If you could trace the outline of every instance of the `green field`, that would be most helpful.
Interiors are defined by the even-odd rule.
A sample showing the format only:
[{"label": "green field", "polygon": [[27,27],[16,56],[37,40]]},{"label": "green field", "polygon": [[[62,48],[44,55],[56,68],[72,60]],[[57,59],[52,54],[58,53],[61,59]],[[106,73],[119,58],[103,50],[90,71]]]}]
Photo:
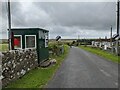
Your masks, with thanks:
[{"label": "green field", "polygon": [[8,44],[0,44],[0,51],[8,51]]},{"label": "green field", "polygon": [[40,88],[44,87],[44,84],[45,86],[50,79],[51,79],[58,68],[63,60],[64,60],[68,53],[69,49],[67,45],[64,46],[65,50],[64,54],[63,54],[59,56],[53,56],[53,58],[57,60],[57,64],[56,64],[53,66],[51,66],[47,68],[43,69],[44,68],[39,68],[32,70],[29,72],[24,76],[20,79],[19,79],[16,81],[8,85],[7,88]]},{"label": "green field", "polygon": [[111,53],[109,53],[103,50],[98,49],[100,48],[94,48],[90,47],[86,46],[88,47],[82,46],[78,46],[81,48],[85,50],[95,54],[103,57],[107,59],[108,60],[110,60],[117,63],[120,63],[120,60],[117,58],[120,58],[120,56],[117,56]]}]

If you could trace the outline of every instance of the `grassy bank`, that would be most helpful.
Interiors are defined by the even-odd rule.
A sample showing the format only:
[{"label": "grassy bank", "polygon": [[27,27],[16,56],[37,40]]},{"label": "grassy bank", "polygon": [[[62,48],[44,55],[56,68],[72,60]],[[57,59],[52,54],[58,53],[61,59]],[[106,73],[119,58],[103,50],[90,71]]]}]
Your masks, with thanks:
[{"label": "grassy bank", "polygon": [[8,44],[0,44],[0,51],[8,51]]},{"label": "grassy bank", "polygon": [[16,81],[7,86],[7,88],[40,88],[45,87],[43,86],[47,84],[47,83],[52,77],[60,65],[63,60],[64,60],[67,55],[69,50],[68,46],[65,45],[64,48],[65,46],[65,50],[64,54],[61,54],[63,55],[56,57],[58,56],[54,56],[54,60],[55,58],[57,60],[57,64],[56,64],[53,66],[51,66],[47,68],[43,69],[44,68],[39,68],[32,70],[29,72],[24,76],[20,79],[19,79]]},{"label": "grassy bank", "polygon": [[[90,47],[86,46],[88,47],[82,46],[78,46],[81,48],[95,54],[103,57],[107,59],[108,60],[110,60],[117,63],[120,63],[120,60],[117,58],[120,58],[120,55],[119,57],[113,54],[107,52],[99,49],[100,48],[94,48]],[[118,60],[119,60],[119,61],[118,62]]]}]

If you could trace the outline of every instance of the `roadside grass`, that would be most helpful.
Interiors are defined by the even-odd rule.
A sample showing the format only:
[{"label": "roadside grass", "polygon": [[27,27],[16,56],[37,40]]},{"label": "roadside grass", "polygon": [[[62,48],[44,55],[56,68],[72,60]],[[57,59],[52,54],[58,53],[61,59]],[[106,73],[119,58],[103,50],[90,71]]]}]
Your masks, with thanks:
[{"label": "roadside grass", "polygon": [[108,60],[110,60],[117,63],[120,63],[120,60],[117,58],[120,58],[120,56],[117,56],[111,53],[107,52],[103,50],[101,50],[98,48],[93,48],[88,46],[84,47],[86,46],[78,46],[81,48],[85,50],[95,54],[103,57],[107,59]]},{"label": "roadside grass", "polygon": [[65,50],[64,54],[63,54],[59,56],[53,56],[53,58],[57,60],[57,64],[54,65],[47,68],[40,68],[40,67],[33,70],[32,70],[23,76],[22,78],[15,81],[8,85],[6,88],[43,88],[53,76],[54,74],[61,64],[63,60],[64,60],[68,53],[69,49],[67,45],[64,45],[65,49]]},{"label": "roadside grass", "polygon": [[0,51],[8,51],[8,44],[0,44]]}]

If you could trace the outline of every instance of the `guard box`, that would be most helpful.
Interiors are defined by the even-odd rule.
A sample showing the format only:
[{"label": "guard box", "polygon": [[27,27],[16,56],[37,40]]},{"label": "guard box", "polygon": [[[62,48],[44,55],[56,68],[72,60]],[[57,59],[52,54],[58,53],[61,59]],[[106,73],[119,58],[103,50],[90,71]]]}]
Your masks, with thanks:
[{"label": "guard box", "polygon": [[12,43],[14,48],[12,49],[35,49],[37,50],[38,58],[38,64],[39,64],[44,61],[48,59],[49,59],[49,55],[48,44],[48,33],[50,32],[44,29],[38,28],[14,28],[16,29],[11,29],[12,35],[12,41],[15,43]]}]

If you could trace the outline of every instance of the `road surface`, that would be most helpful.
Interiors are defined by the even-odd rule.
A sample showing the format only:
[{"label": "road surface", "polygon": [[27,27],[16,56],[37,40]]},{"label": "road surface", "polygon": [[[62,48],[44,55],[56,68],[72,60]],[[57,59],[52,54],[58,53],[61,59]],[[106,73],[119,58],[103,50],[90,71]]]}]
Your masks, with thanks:
[{"label": "road surface", "polygon": [[72,47],[74,48],[71,48],[68,57],[63,62],[62,64],[52,79],[48,83],[45,87],[46,88],[117,88],[118,86],[118,64],[112,62],[96,55],[90,53],[86,51],[76,47]]}]

